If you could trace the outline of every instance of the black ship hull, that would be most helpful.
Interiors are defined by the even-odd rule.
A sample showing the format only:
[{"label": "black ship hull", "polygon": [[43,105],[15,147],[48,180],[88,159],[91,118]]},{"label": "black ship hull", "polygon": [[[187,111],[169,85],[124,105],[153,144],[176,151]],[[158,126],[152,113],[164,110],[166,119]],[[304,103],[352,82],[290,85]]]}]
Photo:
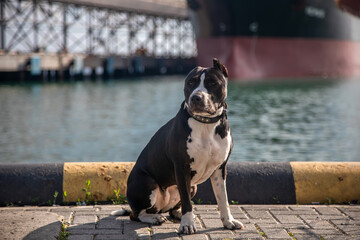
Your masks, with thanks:
[{"label": "black ship hull", "polygon": [[228,66],[231,78],[240,80],[269,77],[304,77],[321,76],[325,77],[344,76],[360,76],[360,19],[338,8],[334,1],[309,0],[283,0],[274,2],[263,0],[228,0],[224,1],[208,0],[194,0],[188,2],[197,38],[198,52],[198,65],[209,65],[212,57],[217,57]]}]

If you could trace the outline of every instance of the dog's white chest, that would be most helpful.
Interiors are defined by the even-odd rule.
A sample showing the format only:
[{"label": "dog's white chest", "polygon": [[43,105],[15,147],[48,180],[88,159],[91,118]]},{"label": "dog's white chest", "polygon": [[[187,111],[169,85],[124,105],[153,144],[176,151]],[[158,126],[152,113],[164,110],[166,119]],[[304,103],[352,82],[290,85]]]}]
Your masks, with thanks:
[{"label": "dog's white chest", "polygon": [[218,167],[225,161],[228,156],[231,146],[231,141],[230,130],[225,138],[221,138],[217,133],[216,135],[215,130],[219,123],[209,124],[204,124],[199,122],[192,118],[189,118],[188,123],[192,130],[190,135],[187,141],[187,152],[191,160],[193,160],[190,165],[192,171],[196,171],[196,172],[191,181],[191,184],[194,185],[199,184],[207,180]]}]

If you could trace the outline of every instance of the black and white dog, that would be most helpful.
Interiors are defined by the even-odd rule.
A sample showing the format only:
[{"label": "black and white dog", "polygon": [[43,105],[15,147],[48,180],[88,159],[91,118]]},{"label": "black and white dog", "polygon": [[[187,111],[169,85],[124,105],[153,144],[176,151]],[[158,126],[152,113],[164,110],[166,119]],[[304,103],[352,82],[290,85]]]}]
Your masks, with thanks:
[{"label": "black and white dog", "polygon": [[[190,72],[186,78],[184,88],[185,100],[176,116],[159,129],[141,153],[129,176],[127,184],[127,199],[131,208],[130,219],[153,224],[160,224],[167,219],[160,213],[169,212],[171,216],[181,220],[179,233],[190,234],[196,232],[194,221],[195,216],[192,211],[191,199],[196,193],[197,185],[204,182],[210,177],[220,212],[223,224],[227,229],[243,228],[243,224],[233,218],[230,212],[225,183],[226,171],[225,167],[231,152],[233,144],[226,113],[227,84],[228,70],[217,59],[213,59],[213,67],[209,68],[197,67]],[[111,213],[115,215],[120,215],[124,212],[121,210]]]}]

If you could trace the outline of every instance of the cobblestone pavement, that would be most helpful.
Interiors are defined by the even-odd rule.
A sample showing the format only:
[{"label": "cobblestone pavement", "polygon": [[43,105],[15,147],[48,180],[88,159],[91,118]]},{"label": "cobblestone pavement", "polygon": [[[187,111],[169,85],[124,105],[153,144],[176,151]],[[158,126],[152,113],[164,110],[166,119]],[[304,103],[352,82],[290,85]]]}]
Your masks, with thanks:
[{"label": "cobblestone pavement", "polygon": [[[95,206],[73,207],[31,207],[23,208],[23,211],[37,211],[55,213],[62,217],[69,226],[66,231],[70,233],[68,240],[131,239],[187,239],[191,240],[236,239],[304,239],[308,240],[317,239],[360,239],[360,205],[332,205],[328,206],[322,205],[230,205],[233,216],[244,224],[245,230],[229,230],[223,228],[216,205],[194,205],[194,211],[196,218],[197,233],[193,235],[178,235],[177,230],[180,223],[170,220],[159,226],[152,226],[148,224],[130,221],[128,216],[121,217],[109,216],[110,212],[120,208],[120,206],[108,205],[97,205]],[[0,214],[10,213],[12,208],[0,209]],[[0,227],[0,233],[8,230]],[[28,224],[37,224],[33,222]]]}]

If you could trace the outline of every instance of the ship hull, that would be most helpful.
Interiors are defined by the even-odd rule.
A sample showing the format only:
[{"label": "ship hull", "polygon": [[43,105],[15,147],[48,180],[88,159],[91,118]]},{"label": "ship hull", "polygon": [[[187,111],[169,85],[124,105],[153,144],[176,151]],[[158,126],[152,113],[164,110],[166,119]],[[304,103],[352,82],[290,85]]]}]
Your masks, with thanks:
[{"label": "ship hull", "polygon": [[352,41],[303,38],[245,37],[214,37],[212,38],[201,38],[197,40],[198,52],[197,61],[198,65],[206,66],[211,65],[211,60],[214,56],[218,58],[229,68],[229,78],[236,80],[243,80],[267,78],[318,77],[345,77],[360,76],[360,42]]},{"label": "ship hull", "polygon": [[238,80],[244,80],[266,78],[321,77],[339,77],[360,76],[360,18],[340,9],[334,1],[306,0],[280,0],[276,2],[263,0],[188,0],[189,11],[196,35],[198,52],[197,64],[209,66],[213,57],[219,58],[229,69],[230,78]]}]

